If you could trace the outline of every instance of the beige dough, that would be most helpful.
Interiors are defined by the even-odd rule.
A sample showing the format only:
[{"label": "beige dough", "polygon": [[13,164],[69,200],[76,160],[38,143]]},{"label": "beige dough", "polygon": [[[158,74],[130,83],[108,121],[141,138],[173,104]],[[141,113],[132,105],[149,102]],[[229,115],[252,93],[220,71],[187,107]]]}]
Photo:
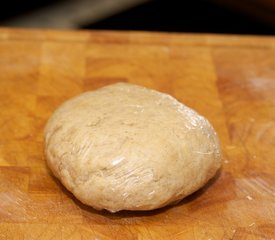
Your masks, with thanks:
[{"label": "beige dough", "polygon": [[97,209],[106,209],[112,212],[123,210],[149,210],[159,208],[177,201],[199,189],[215,174],[221,163],[221,157],[218,139],[214,129],[206,119],[168,95],[139,86],[125,83],[118,83],[93,91],[84,93],[65,102],[57,109],[48,121],[45,131],[45,150],[48,165],[55,175],[80,201]]}]

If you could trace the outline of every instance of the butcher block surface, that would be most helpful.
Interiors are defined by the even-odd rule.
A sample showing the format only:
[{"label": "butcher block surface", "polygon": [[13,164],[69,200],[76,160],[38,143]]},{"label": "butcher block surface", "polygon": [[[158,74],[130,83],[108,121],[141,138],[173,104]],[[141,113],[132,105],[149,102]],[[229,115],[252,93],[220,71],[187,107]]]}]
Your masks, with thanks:
[{"label": "butcher block surface", "polygon": [[[36,239],[47,240],[62,239],[66,240],[153,239],[207,239],[275,239],[275,37],[177,34],[134,32],[30,30],[2,28],[0,32],[0,239],[29,240]],[[124,211],[114,214],[103,211],[97,211],[81,203],[53,177],[46,165],[43,149],[43,130],[47,120],[54,110],[65,100],[83,92],[95,89],[116,82],[127,82],[134,83],[168,93],[208,118],[218,132],[223,150],[223,165],[221,171],[203,188],[174,206],[147,212],[132,212]]]}]

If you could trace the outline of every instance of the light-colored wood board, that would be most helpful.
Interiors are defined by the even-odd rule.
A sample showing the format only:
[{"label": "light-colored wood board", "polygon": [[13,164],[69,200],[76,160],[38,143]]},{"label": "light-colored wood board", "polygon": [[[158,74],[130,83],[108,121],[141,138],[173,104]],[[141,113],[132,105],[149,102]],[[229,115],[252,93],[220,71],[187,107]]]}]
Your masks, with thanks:
[{"label": "light-colored wood board", "polygon": [[[178,34],[136,32],[78,31],[29,30],[2,28],[0,32],[0,224],[0,239],[176,239],[275,239],[275,93],[275,37]],[[80,203],[52,175],[46,166],[43,148],[43,131],[46,121],[57,106],[67,99],[84,91],[92,90],[119,81],[135,83],[170,94],[207,117],[214,126],[220,136],[223,152],[223,166],[221,172],[203,188],[175,206],[148,212],[120,212],[116,214],[97,211]]]}]

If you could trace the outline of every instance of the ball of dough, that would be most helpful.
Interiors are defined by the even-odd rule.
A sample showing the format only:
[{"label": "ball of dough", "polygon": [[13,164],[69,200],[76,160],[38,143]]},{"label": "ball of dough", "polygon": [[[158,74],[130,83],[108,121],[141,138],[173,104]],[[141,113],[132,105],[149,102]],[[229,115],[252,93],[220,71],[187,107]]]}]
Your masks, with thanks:
[{"label": "ball of dough", "polygon": [[80,201],[97,209],[106,209],[112,212],[123,210],[149,210],[159,208],[177,201],[199,189],[215,174],[221,163],[221,156],[218,138],[213,128],[207,120],[169,95],[165,94],[139,86],[125,83],[118,83],[93,91],[84,93],[65,102],[57,109],[48,121],[45,131],[45,151],[48,165],[55,175]]}]

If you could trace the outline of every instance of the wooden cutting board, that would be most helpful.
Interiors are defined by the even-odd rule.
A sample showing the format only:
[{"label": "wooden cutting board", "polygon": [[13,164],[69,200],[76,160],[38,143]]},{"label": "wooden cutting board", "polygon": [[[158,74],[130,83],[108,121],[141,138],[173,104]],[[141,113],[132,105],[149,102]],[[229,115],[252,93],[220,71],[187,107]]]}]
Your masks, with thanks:
[{"label": "wooden cutting board", "polygon": [[[100,239],[212,239],[275,239],[275,37],[204,35],[129,32],[89,32],[25,30],[2,28],[0,35],[0,239],[48,239],[81,240]],[[223,150],[223,167],[220,173],[202,189],[175,206],[148,212],[122,212],[115,214],[97,211],[80,203],[53,178],[46,166],[43,151],[43,129],[48,118],[56,107],[65,100],[84,91],[95,89],[119,81],[124,81],[138,84],[171,94],[209,119],[219,134]]]}]

